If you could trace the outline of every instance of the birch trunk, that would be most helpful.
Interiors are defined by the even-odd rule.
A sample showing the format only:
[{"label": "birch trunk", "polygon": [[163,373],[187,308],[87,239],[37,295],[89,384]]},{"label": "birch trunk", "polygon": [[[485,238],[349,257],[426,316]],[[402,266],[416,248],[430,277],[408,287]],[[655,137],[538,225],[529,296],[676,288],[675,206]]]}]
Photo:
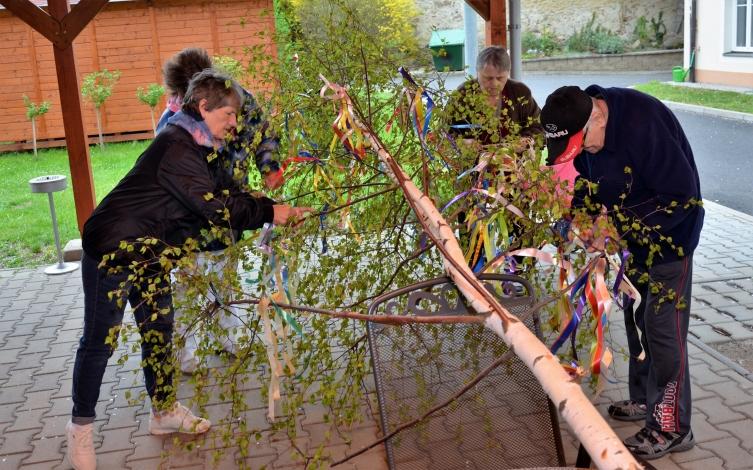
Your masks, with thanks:
[{"label": "birch trunk", "polygon": [[601,469],[642,469],[633,457],[583,392],[579,384],[574,382],[561,366],[559,361],[539,339],[518,319],[499,304],[477,279],[465,262],[462,251],[452,231],[431,200],[418,189],[379,141],[367,130],[363,131],[382,162],[389,168],[391,177],[400,185],[421,224],[443,253],[443,261],[446,272],[475,310],[480,313],[488,313],[485,326],[501,337],[505,342],[532,371],[580,441],[588,451],[594,463]]}]

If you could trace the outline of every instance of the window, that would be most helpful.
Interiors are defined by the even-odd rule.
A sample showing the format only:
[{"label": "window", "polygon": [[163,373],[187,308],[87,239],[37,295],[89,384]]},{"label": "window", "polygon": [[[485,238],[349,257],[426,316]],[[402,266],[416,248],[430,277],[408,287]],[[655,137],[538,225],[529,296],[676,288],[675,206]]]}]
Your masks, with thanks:
[{"label": "window", "polygon": [[734,10],[732,13],[733,18],[732,27],[732,37],[733,35],[732,48],[733,51],[753,51],[753,0],[736,0]]}]

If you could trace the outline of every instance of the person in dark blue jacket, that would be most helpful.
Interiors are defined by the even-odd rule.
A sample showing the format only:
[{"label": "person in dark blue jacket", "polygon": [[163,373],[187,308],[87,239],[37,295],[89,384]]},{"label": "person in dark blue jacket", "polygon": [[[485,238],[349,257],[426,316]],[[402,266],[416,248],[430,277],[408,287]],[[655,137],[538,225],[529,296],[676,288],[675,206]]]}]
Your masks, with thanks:
[{"label": "person in dark blue jacket", "polygon": [[[576,181],[573,206],[587,208],[591,213],[609,215],[632,256],[628,276],[640,292],[642,300],[637,308],[629,299],[624,306],[629,352],[629,400],[617,402],[609,407],[609,415],[618,420],[645,420],[645,427],[623,442],[636,455],[646,459],[658,458],[668,453],[687,450],[695,446],[691,425],[691,392],[688,366],[687,339],[692,283],[692,255],[698,244],[704,216],[701,200],[700,184],[692,150],[678,121],[671,111],[657,99],[632,89],[608,88],[593,85],[584,90],[574,86],[560,87],[548,97],[541,114],[541,122],[546,133],[549,165],[564,163],[572,160],[579,175]],[[596,247],[601,247],[603,242],[588,227],[578,235]]]}]

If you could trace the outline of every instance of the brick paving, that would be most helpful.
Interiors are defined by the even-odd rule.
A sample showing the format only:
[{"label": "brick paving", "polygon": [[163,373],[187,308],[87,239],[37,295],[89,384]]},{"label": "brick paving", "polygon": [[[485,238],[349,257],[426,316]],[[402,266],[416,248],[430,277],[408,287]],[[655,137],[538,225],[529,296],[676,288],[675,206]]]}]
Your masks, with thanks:
[{"label": "brick paving", "polygon": [[[693,427],[698,446],[688,452],[672,454],[651,463],[659,469],[753,469],[753,375],[707,345],[753,339],[753,217],[707,202],[707,216],[701,244],[696,253],[689,352],[694,401]],[[0,270],[0,469],[70,469],[64,458],[64,428],[71,410],[71,370],[84,310],[79,271],[59,276],[46,276],[41,268]],[[119,366],[114,359],[107,370],[98,405],[95,442],[100,468],[149,470],[155,468],[237,468],[238,448],[226,448],[217,461],[213,451],[223,446],[216,430],[196,440],[197,450],[169,452],[175,445],[171,438],[151,436],[146,430],[148,411],[147,405],[134,406],[123,398],[127,389],[139,394],[143,388],[140,378],[131,373],[137,363],[131,361]],[[291,444],[286,437],[273,434],[264,414],[264,402],[259,397],[259,384],[251,383],[246,392],[259,406],[244,413],[249,426],[264,429],[245,461],[254,468],[283,469],[303,468],[292,456]],[[621,317],[618,310],[613,316],[610,338],[616,353],[615,377],[594,400],[602,413],[610,401],[627,398],[626,373]],[[320,409],[307,408],[295,444],[305,449],[317,445],[329,428]],[[338,457],[371,441],[379,434],[376,418],[365,412],[365,421],[353,430],[351,445],[336,437],[327,450]],[[386,469],[384,450],[380,446],[340,468],[368,470]],[[621,438],[638,431],[638,424],[609,421]],[[575,462],[576,442],[563,424],[568,464]],[[221,416],[227,404],[216,398],[206,407],[211,417]],[[217,428],[231,424],[219,422]]]},{"label": "brick paving", "polygon": [[[70,469],[65,458],[65,425],[71,413],[71,378],[74,355],[83,322],[83,295],[79,271],[57,276],[45,276],[43,268],[0,270],[0,469]],[[107,369],[98,404],[95,424],[96,444],[99,468],[144,470],[160,468],[202,469],[206,468],[235,469],[241,456],[237,448],[223,449],[222,455],[215,455],[215,450],[223,448],[221,433],[229,424],[226,420],[229,405],[214,397],[205,408],[215,427],[205,436],[195,439],[196,451],[170,451],[175,445],[172,438],[151,436],[147,430],[148,404],[133,405],[124,396],[129,389],[136,397],[143,389],[142,377],[131,372],[139,367],[139,355],[131,355],[126,364],[118,365],[116,359],[129,345],[121,345]],[[244,394],[255,407],[243,413],[249,428],[262,430],[259,440],[252,444],[250,456],[245,459],[252,468],[285,469],[301,468],[286,437],[273,434],[266,416],[266,402],[261,399],[260,384],[251,384]],[[305,415],[298,433],[298,447],[305,450],[314,449],[331,429],[324,419],[325,412],[313,406],[302,411]],[[348,444],[337,436],[326,451],[335,458],[341,457],[376,439],[378,432],[376,420],[365,411],[366,420],[352,430],[352,442]],[[383,449],[377,448],[355,459],[343,469],[386,469]],[[179,398],[190,395],[189,386],[179,389]]]},{"label": "brick paving", "polygon": [[[689,332],[689,357],[693,402],[692,425],[697,444],[691,451],[672,454],[651,462],[659,470],[690,469],[753,469],[753,374],[722,355],[708,345],[753,339],[753,217],[710,202],[705,202],[706,217],[700,245],[694,256],[693,291]],[[606,383],[603,391],[594,402],[604,415],[607,405],[615,400],[627,399],[627,371],[624,355],[617,352],[614,383]],[[616,351],[625,351],[624,331],[620,311],[615,311],[610,323],[611,346]],[[606,418],[620,437],[626,437],[640,430],[640,423],[626,423]],[[576,441],[563,425],[568,462],[574,461],[577,450]]]}]

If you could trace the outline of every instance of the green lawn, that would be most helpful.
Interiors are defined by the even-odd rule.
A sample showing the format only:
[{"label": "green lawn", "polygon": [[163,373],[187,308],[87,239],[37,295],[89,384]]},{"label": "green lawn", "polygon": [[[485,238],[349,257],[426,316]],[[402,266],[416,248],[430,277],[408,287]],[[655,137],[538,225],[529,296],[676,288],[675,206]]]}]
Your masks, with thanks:
[{"label": "green lawn", "polygon": [[[80,238],[77,226],[67,153],[65,148],[54,149],[40,150],[37,158],[31,152],[9,153],[0,154],[0,202],[0,268],[5,268],[51,264],[56,261],[56,255],[47,194],[31,194],[28,180],[38,176],[60,174],[68,175],[68,189],[53,194],[63,246],[69,239]],[[136,159],[147,146],[149,141],[108,144],[103,151],[96,147],[91,147],[91,161],[97,201],[101,200],[130,169]]]},{"label": "green lawn", "polygon": [[644,84],[636,85],[635,89],[651,95],[662,100],[667,100],[682,103],[693,104],[715,108],[749,113],[753,113],[753,94],[746,94],[728,91],[711,90],[671,85],[654,81]]},{"label": "green lawn", "polygon": [[[80,236],[78,232],[66,150],[60,149],[40,150],[37,158],[30,152],[0,154],[0,172],[3,176],[0,184],[0,268],[52,264],[56,259],[47,195],[43,194],[32,194],[27,181],[41,175],[64,174],[69,177],[67,189],[54,195],[62,243]],[[674,86],[654,81],[646,84],[637,85],[635,88],[660,99],[743,112],[753,113],[753,95],[749,94]],[[107,194],[128,171],[149,141],[108,144],[103,151],[96,147],[91,147],[92,165],[97,201]]]}]

